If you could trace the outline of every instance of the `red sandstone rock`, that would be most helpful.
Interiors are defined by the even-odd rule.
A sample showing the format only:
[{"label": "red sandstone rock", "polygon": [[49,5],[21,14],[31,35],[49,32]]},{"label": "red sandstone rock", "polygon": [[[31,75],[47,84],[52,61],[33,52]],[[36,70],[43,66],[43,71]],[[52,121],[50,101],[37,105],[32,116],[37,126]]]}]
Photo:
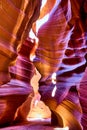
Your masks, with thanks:
[{"label": "red sandstone rock", "polygon": [[[9,66],[14,63],[15,65],[15,60],[18,54],[19,46],[21,46],[25,41],[28,36],[30,30],[32,26],[32,23],[38,18],[40,9],[41,1],[39,0],[32,0],[34,1],[28,0],[29,1],[23,0],[19,1],[15,0],[1,0],[0,3],[0,17],[1,15],[0,22],[0,61],[1,59],[0,68],[0,102],[2,107],[0,110],[0,127],[7,125],[8,125],[13,122],[16,110],[26,99],[29,94],[33,93],[32,88],[28,83],[24,83],[24,81],[17,81],[19,80],[18,78],[21,78],[24,74],[27,75],[27,76],[24,77],[28,77],[26,70],[27,72],[27,69],[26,68],[24,73],[23,66],[18,68],[17,72],[18,72],[17,79],[10,75],[9,70]],[[32,63],[29,62],[28,67],[28,69],[31,69],[32,67]],[[20,58],[20,62],[25,59]],[[22,69],[23,71],[23,73],[21,73],[21,71]],[[32,77],[31,74],[30,74],[30,78]],[[25,63],[23,65],[27,63],[25,61]],[[30,80],[29,78],[28,81]],[[27,66],[26,64],[25,66]],[[30,64],[30,68],[29,67]]]}]

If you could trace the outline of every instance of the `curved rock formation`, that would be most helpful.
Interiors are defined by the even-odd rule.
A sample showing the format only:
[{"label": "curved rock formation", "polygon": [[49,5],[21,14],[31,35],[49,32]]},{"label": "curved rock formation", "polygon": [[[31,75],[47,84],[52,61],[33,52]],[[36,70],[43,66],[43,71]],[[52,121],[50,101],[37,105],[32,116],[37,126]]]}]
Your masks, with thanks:
[{"label": "curved rock formation", "polygon": [[[36,34],[39,40],[39,44],[38,48],[36,52],[36,56],[33,61],[36,67],[41,74],[41,78],[39,82],[39,91],[41,95],[41,98],[50,109],[52,113],[52,119],[51,121],[52,125],[57,125],[60,127],[64,127],[68,126],[70,130],[82,130],[86,130],[87,126],[86,125],[86,93],[83,92],[86,86],[85,78],[83,76],[85,69],[87,65],[87,27],[86,28],[87,22],[87,11],[86,7],[87,3],[87,0],[47,0],[44,6],[41,7],[41,11],[40,16],[37,22],[33,25],[33,30]],[[14,0],[0,0],[0,17],[1,15],[0,22],[0,61],[1,59],[0,68],[0,127],[13,123],[17,109],[26,99],[29,94],[30,102],[33,94],[32,88],[30,84],[31,77],[33,76],[34,67],[32,63],[29,59],[30,51],[34,45],[31,43],[31,39],[27,39],[30,30],[34,21],[38,18],[40,10],[41,0],[18,0],[20,1]],[[23,115],[22,111],[22,107],[18,110],[18,115],[15,120],[24,120],[27,114],[27,113]],[[14,65],[14,66],[9,69],[10,65]],[[78,95],[78,89],[79,93],[80,97]],[[82,76],[83,80],[81,82]],[[85,85],[82,84],[85,82]]]},{"label": "curved rock formation", "polygon": [[[86,61],[85,57],[87,52],[87,48],[86,41],[84,25],[81,15],[83,15],[81,12],[82,4],[83,6],[83,1],[67,0],[56,0],[56,3],[52,6],[50,12],[47,9],[47,15],[45,11],[45,13],[43,19],[45,19],[45,23],[41,24],[39,28],[38,32],[36,32],[39,39],[39,44],[38,48],[36,52],[36,58],[34,59],[34,63],[41,75],[41,78],[39,82],[39,91],[41,95],[41,99],[48,105],[51,110],[53,114],[53,118],[55,117],[58,121],[58,122],[52,119],[53,124],[56,122],[56,125],[65,126],[69,126],[71,130],[82,130],[80,120],[82,112],[80,107],[78,93],[78,86],[84,73],[84,71],[86,67]],[[43,9],[42,11],[42,17],[43,15]],[[41,19],[39,19],[38,24]],[[63,112],[65,113],[67,114],[63,114]],[[44,17],[47,16],[49,17]]]},{"label": "curved rock formation", "polygon": [[[27,87],[29,86],[20,82],[17,82],[17,80],[12,81],[11,78],[11,76],[9,72],[9,67],[15,60],[18,54],[18,51],[20,47],[24,42],[28,36],[28,34],[32,26],[32,23],[38,18],[40,10],[41,0],[32,0],[34,1],[28,0],[29,1],[23,0],[18,0],[20,1],[14,0],[1,0],[0,3],[0,43],[0,61],[1,59],[0,68],[0,107],[1,105],[0,112],[0,126],[4,126],[9,124],[10,123],[14,120],[14,116],[17,109],[26,99],[30,92],[30,88]],[[22,68],[16,72],[21,73],[20,70],[24,68],[20,67]],[[19,77],[21,77],[20,75]]]},{"label": "curved rock formation", "polygon": [[[34,95],[33,88],[30,83],[30,81],[33,76],[35,72],[35,68],[33,64],[30,59],[30,55],[35,45],[35,41],[33,39],[29,38],[27,38],[23,44],[21,46],[20,50],[18,52],[18,56],[16,60],[16,62],[14,66],[11,66],[9,71],[11,75],[11,80],[15,85],[16,83],[17,87],[19,86],[20,91],[21,90],[20,93],[20,94],[24,94],[25,91],[26,90],[28,94],[29,94],[27,101],[28,99],[28,103],[23,103],[27,105],[23,105],[24,109],[24,113],[23,111],[22,108],[23,110],[22,106],[19,110],[18,108],[15,118],[17,119],[13,119],[16,121],[14,122],[18,122],[26,120],[28,114],[30,110],[30,106],[32,99]],[[22,88],[26,89],[25,90],[24,90],[22,90]],[[18,93],[18,89],[16,90]],[[20,86],[21,88],[20,90]],[[26,111],[25,109],[26,107]]]}]

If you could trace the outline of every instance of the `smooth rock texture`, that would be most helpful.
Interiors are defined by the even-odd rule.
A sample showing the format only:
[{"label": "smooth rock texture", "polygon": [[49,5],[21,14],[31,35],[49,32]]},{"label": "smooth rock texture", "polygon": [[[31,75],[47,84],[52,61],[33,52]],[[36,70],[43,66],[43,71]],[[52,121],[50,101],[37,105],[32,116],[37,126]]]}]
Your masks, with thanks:
[{"label": "smooth rock texture", "polygon": [[[78,1],[72,0],[58,0],[54,1],[53,6],[51,5],[49,10],[47,9],[46,11],[46,7],[48,7],[48,0],[44,7],[41,10],[40,17],[36,23],[36,32],[39,39],[39,43],[38,47],[36,51],[36,58],[34,59],[34,63],[37,69],[40,73],[41,74],[41,78],[39,82],[39,91],[41,95],[41,98],[46,104],[50,109],[57,117],[54,117],[59,121],[52,120],[53,123],[57,125],[65,125],[66,127],[67,123],[71,130],[79,129],[80,130],[82,129],[80,120],[81,118],[82,113],[81,108],[79,101],[78,88],[79,90],[79,84],[83,76],[85,69],[87,65],[86,63],[87,47],[87,40],[86,36],[87,30],[85,27],[87,25],[85,16],[86,17],[87,15],[85,9],[86,1],[80,0],[82,1],[76,0]],[[65,110],[67,114],[62,115]],[[72,121],[70,121],[70,117],[72,117]],[[72,116],[67,116],[70,114]],[[38,27],[39,22],[40,26]],[[44,11],[45,9],[45,13],[43,13]],[[63,124],[62,124],[62,120],[63,120]],[[83,19],[84,16],[84,21]],[[71,122],[73,121],[74,123]]]},{"label": "smooth rock texture", "polygon": [[[25,101],[28,96],[32,97],[31,93],[33,93],[33,90],[31,86],[30,88],[29,81],[31,80],[29,78],[27,82],[25,82],[26,78],[22,81],[24,74],[24,77],[28,77],[26,70],[27,65],[25,65],[27,63],[25,62],[23,62],[23,66],[18,68],[18,70],[15,70],[15,71],[17,78],[16,77],[10,74],[9,69],[10,65],[14,65],[16,61],[17,56],[22,44],[24,43],[27,38],[33,22],[38,18],[40,11],[41,0],[27,0],[29,1],[23,0],[18,0],[20,1],[14,0],[1,0],[0,3],[0,17],[1,15],[0,22],[0,62],[1,60],[0,67],[0,107],[1,105],[0,114],[0,127],[4,127],[9,125],[13,122],[17,108]],[[28,73],[32,73],[32,63],[29,62],[28,65],[28,69],[31,70],[27,73],[30,75],[30,78],[33,77],[31,76],[33,75]],[[21,64],[18,66],[21,66],[23,59],[24,61],[23,57],[19,56],[18,57],[18,63],[16,64]],[[30,51],[29,50],[28,56],[28,60]],[[27,52],[26,48],[25,46],[25,49]],[[23,67],[26,66],[25,69]],[[22,52],[23,54],[25,53],[23,52]],[[32,48],[31,46],[30,49]],[[29,67],[30,64],[30,69]]]},{"label": "smooth rock texture", "polygon": [[[42,3],[45,2],[40,9],[41,0],[18,0],[20,1],[12,0],[0,0],[0,17],[1,15],[0,24],[0,57],[1,61],[0,68],[0,108],[0,127],[4,127],[8,125],[13,125],[13,124],[22,122],[23,126],[11,127],[5,129],[38,129],[55,129],[55,127],[61,128],[69,126],[69,130],[87,130],[86,111],[86,85],[87,71],[85,71],[87,64],[87,10],[86,8],[87,4],[87,0],[46,0],[48,1],[42,0]],[[23,124],[27,119],[34,94],[33,88],[30,84],[35,71],[35,66],[39,73],[40,73],[41,77],[38,82],[38,88],[41,98],[40,100],[44,102],[50,110],[51,114],[51,126],[41,125],[36,122],[37,124],[27,125]],[[28,37],[31,27],[34,32],[36,37],[38,38],[38,47],[36,51],[36,56],[33,61],[34,62],[30,61],[30,54],[34,45],[31,41],[36,42]],[[33,104],[37,103],[37,97]],[[9,68],[11,64],[13,67]],[[5,128],[1,128],[2,130]]]}]

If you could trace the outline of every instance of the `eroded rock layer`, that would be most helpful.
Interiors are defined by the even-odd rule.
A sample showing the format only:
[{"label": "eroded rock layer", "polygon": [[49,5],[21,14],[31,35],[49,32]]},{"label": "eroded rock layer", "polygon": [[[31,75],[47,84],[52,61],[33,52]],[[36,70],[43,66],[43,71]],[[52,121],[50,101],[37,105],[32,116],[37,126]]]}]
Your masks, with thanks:
[{"label": "eroded rock layer", "polygon": [[[18,107],[26,100],[27,96],[31,93],[32,89],[29,84],[23,83],[23,81],[19,82],[21,81],[17,81],[17,78],[12,78],[9,72],[9,68],[11,64],[15,64],[15,60],[18,54],[19,49],[20,47],[25,41],[28,36],[30,30],[32,26],[32,23],[38,18],[40,11],[41,0],[19,0],[1,0],[0,3],[0,63],[0,86],[0,107],[1,105],[0,112],[0,126],[4,126],[9,124],[13,122],[15,113]],[[24,78],[21,76],[25,76],[26,74],[26,78],[24,80],[28,77],[29,71],[27,75],[26,69],[27,69],[26,67],[32,71],[32,65],[30,62],[25,68],[26,68],[24,71],[24,65],[27,62],[24,62],[24,64],[20,64],[22,60],[24,60],[23,57],[19,56],[18,59],[19,59],[18,63],[20,67],[16,70],[18,74],[18,75],[21,79],[22,80]],[[26,51],[26,46],[25,49]],[[29,55],[30,51],[28,54]],[[29,67],[30,64],[30,69]]]},{"label": "eroded rock layer", "polygon": [[[41,75],[41,78],[39,82],[39,87],[40,85],[39,91],[41,95],[41,99],[46,103],[55,114],[57,117],[57,119],[62,118],[62,119],[58,120],[60,125],[68,125],[70,128],[70,130],[81,129],[81,125],[80,121],[81,115],[82,114],[79,102],[79,98],[78,93],[79,84],[83,76],[85,68],[86,68],[86,62],[87,48],[86,37],[87,28],[85,28],[86,24],[86,19],[85,17],[83,21],[83,15],[84,17],[87,15],[85,9],[86,2],[82,1],[68,0],[56,0],[51,7],[49,11],[45,9],[46,12],[43,15],[44,9],[44,8],[48,7],[46,3],[45,6],[41,11],[43,11],[39,14],[43,16],[43,17],[43,19],[40,15],[40,19],[36,22],[36,28],[38,27],[37,24],[41,22],[41,24],[37,31],[36,29],[36,32],[39,39],[39,44],[38,48],[36,52],[36,58],[34,59],[34,63]],[[74,123],[74,125],[70,119],[71,116]],[[63,115],[63,111],[64,112],[68,113]],[[46,20],[43,23],[42,21]],[[63,119],[63,124],[62,122]]]}]

